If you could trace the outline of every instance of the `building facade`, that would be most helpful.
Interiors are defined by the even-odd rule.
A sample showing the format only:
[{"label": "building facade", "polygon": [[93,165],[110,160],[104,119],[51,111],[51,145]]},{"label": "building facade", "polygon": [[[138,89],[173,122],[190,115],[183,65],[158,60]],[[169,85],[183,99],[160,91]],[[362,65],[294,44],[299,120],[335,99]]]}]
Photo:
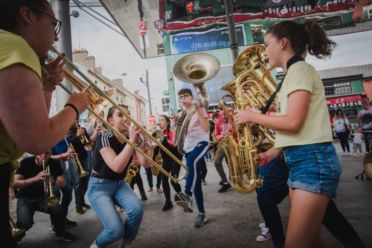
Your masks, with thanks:
[{"label": "building facade", "polygon": [[[131,113],[134,120],[142,126],[147,126],[148,124],[146,118],[146,102],[144,98],[137,93],[139,92],[133,93],[131,92],[123,86],[123,79],[115,79],[111,80],[106,77],[102,74],[102,68],[95,67],[95,58],[89,55],[87,49],[79,49],[73,51],[73,61],[80,66],[82,71],[86,72],[86,74],[90,80],[95,83],[97,87],[104,91],[115,103],[120,104],[126,105]],[[104,101],[102,105],[102,110],[106,113],[108,109],[111,105],[108,101]]]}]

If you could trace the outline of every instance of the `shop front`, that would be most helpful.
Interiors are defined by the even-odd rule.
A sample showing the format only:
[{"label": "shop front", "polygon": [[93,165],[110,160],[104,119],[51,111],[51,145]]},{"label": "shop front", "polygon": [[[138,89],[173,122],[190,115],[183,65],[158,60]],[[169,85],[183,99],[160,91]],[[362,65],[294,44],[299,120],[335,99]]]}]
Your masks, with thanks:
[{"label": "shop front", "polygon": [[358,112],[361,108],[363,98],[367,97],[361,94],[357,94],[359,95],[353,95],[336,97],[328,98],[326,99],[331,119],[332,124],[333,122],[333,117],[337,109],[342,109],[345,115],[353,125],[357,125],[357,116]]}]

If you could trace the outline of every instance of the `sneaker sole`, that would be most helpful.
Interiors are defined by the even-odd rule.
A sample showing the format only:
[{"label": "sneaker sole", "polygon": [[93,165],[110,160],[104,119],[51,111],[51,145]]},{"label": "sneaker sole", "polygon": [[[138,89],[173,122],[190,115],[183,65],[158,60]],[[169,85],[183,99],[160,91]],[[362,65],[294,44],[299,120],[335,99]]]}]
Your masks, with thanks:
[{"label": "sneaker sole", "polygon": [[189,205],[187,202],[183,201],[180,201],[176,202],[177,205],[183,207],[184,211],[184,212],[191,213],[193,212],[193,210]]},{"label": "sneaker sole", "polygon": [[202,223],[201,225],[193,225],[197,228],[201,228],[202,227],[207,223],[208,219],[206,218],[205,218]]}]

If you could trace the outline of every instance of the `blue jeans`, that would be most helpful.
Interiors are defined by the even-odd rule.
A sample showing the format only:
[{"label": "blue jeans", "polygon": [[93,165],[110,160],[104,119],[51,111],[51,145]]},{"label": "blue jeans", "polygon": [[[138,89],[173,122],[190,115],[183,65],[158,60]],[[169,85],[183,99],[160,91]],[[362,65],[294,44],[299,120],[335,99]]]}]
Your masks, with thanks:
[{"label": "blue jeans", "polygon": [[[68,162],[69,163],[69,167],[66,173],[67,173],[70,178],[69,179],[70,182],[74,189],[75,195],[75,205],[77,209],[81,209],[82,208],[84,203],[85,203],[84,197],[87,190],[88,182],[89,178],[88,176],[83,178],[80,177],[79,173],[71,161],[70,159]],[[87,167],[87,159],[80,159],[80,162],[82,166],[83,166],[85,170]]]},{"label": "blue jeans", "polygon": [[209,147],[208,142],[204,141],[197,144],[195,148],[190,152],[185,154],[186,162],[188,169],[188,174],[186,180],[185,193],[191,196],[193,192],[194,194],[199,213],[205,213],[204,207],[202,187],[201,163],[201,160],[207,151]]},{"label": "blue jeans", "polygon": [[[100,247],[104,247],[122,238],[123,240],[132,241],[136,238],[142,219],[144,210],[141,202],[125,180],[120,180],[118,181],[91,177],[89,181],[88,190],[88,197],[92,207],[104,228],[96,239],[96,244]],[[126,219],[123,223],[119,214],[116,210],[115,205],[117,205],[124,209],[126,214]]]}]

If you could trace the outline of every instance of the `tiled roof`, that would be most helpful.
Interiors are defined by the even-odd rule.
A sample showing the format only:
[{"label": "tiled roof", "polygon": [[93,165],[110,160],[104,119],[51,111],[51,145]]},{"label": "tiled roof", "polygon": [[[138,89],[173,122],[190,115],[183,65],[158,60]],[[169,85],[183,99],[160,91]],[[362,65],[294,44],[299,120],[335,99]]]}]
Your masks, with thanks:
[{"label": "tiled roof", "polygon": [[362,65],[345,67],[335,68],[334,69],[320,70],[318,72],[322,80],[323,79],[345,77],[350,76],[363,74],[363,78],[368,78],[372,77],[372,64],[368,64],[366,65]]}]

